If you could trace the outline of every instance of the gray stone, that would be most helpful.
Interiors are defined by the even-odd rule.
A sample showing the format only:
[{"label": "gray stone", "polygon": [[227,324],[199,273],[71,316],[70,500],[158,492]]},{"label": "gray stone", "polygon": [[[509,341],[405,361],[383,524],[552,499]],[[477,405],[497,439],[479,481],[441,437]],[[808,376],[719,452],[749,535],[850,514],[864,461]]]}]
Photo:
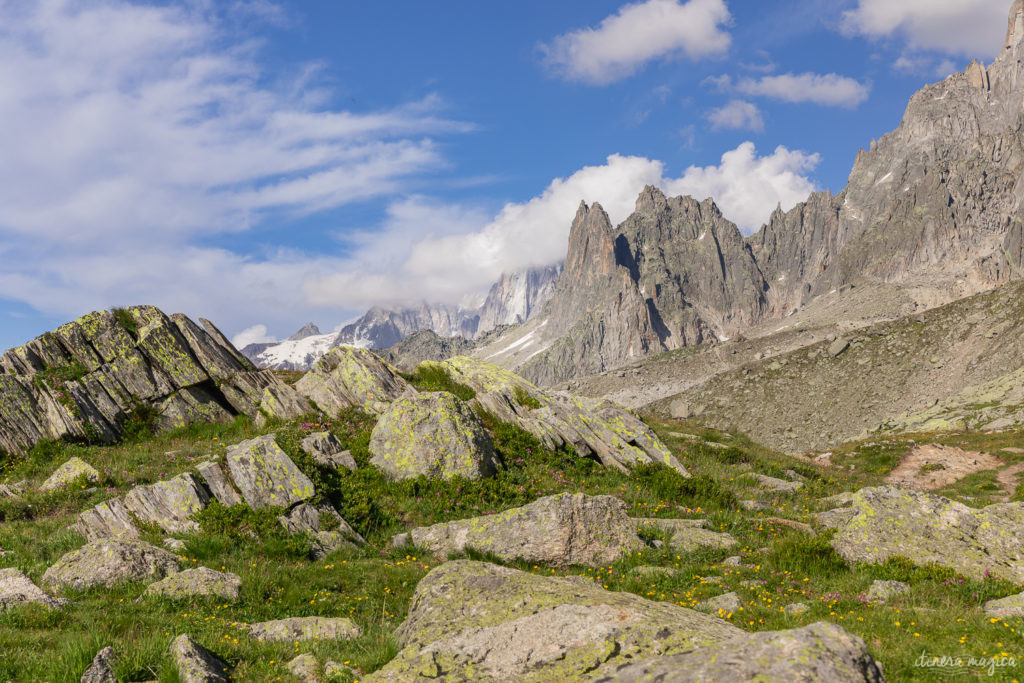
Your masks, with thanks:
[{"label": "gray stone", "polygon": [[346,469],[350,471],[355,471],[357,467],[355,460],[349,451],[343,449],[341,443],[334,435],[327,432],[315,432],[304,438],[302,442],[302,447],[318,464],[336,469]]},{"label": "gray stone", "polygon": [[180,634],[172,643],[170,651],[177,667],[180,683],[227,683],[230,679],[230,673],[228,664],[186,634]]},{"label": "gray stone", "polygon": [[385,410],[388,404],[401,396],[416,392],[393,368],[369,351],[361,348],[339,346],[326,353],[296,384],[296,389],[329,415],[335,417],[346,408],[357,407],[378,415]]},{"label": "gray stone", "polygon": [[702,548],[730,549],[738,545],[738,541],[728,534],[709,530],[703,527],[707,525],[707,520],[691,520],[642,518],[635,520],[638,530],[646,526],[658,528],[664,532],[670,533],[669,545],[678,552],[690,552]]},{"label": "gray stone", "polygon": [[733,592],[729,592],[703,601],[697,604],[694,608],[700,611],[721,616],[734,613],[741,608],[742,604],[737,593]]},{"label": "gray stone", "polygon": [[341,678],[359,679],[357,670],[346,664],[333,661],[329,661],[325,664],[324,671],[324,676],[329,680]]},{"label": "gray stone", "polygon": [[196,466],[197,471],[204,480],[213,497],[223,505],[229,507],[243,502],[240,495],[230,481],[225,472],[223,462],[205,461]]},{"label": "gray stone", "polygon": [[1007,618],[1024,616],[1024,592],[998,599],[987,601],[984,605],[984,609],[986,614],[994,617]]},{"label": "gray stone", "polygon": [[20,570],[13,568],[0,569],[0,613],[10,609],[29,604],[36,604],[51,608],[58,608],[68,603],[67,600],[54,598],[44,592],[39,588]]},{"label": "gray stone", "polygon": [[247,626],[251,636],[262,642],[288,642],[312,640],[341,639],[351,639],[361,637],[362,629],[348,618],[295,617],[253,624]]},{"label": "gray stone", "polygon": [[805,603],[801,602],[797,602],[789,604],[784,607],[784,613],[793,616],[807,612],[809,610],[809,606]]},{"label": "gray stone", "polygon": [[758,473],[754,473],[749,475],[755,479],[761,488],[774,492],[794,493],[804,487],[803,482],[796,482],[784,480]]},{"label": "gray stone", "polygon": [[598,566],[614,561],[624,554],[641,548],[643,544],[636,532],[636,524],[627,516],[625,503],[614,497],[564,493],[539,499],[525,506],[490,515],[414,529],[407,535],[414,545],[443,557],[469,549],[490,553],[506,561],[522,560],[564,567],[574,565]]},{"label": "gray stone", "polygon": [[313,412],[313,407],[307,399],[294,388],[283,383],[267,386],[264,390],[258,401],[259,417],[268,416],[285,420],[293,420],[303,415]]},{"label": "gray stone", "polygon": [[834,358],[839,356],[850,347],[850,339],[841,338],[831,343],[828,348],[827,351],[830,356]]},{"label": "gray stone", "polygon": [[183,552],[186,548],[186,544],[184,540],[173,538],[164,538],[163,543],[164,547],[173,552]]},{"label": "gray stone", "polygon": [[124,502],[127,509],[141,521],[155,524],[168,533],[185,533],[198,531],[198,524],[192,520],[192,516],[206,508],[210,500],[209,493],[194,475],[185,473],[171,479],[157,482],[151,485],[136,486],[125,495]]},{"label": "gray stone", "polygon": [[736,567],[741,566],[741,556],[731,556],[722,561],[722,566],[732,566]]},{"label": "gray stone", "polygon": [[204,567],[198,567],[176,573],[148,586],[143,596],[163,596],[173,599],[182,599],[196,597],[216,596],[228,600],[238,600],[241,584],[241,579],[233,573],[223,573]]},{"label": "gray stone", "polygon": [[87,482],[94,483],[100,481],[101,475],[97,470],[78,457],[72,457],[55,471],[40,486],[40,490],[47,492],[65,487],[83,477]]},{"label": "gray stone", "polygon": [[95,656],[89,667],[84,673],[80,679],[80,683],[117,683],[116,673],[115,675],[116,658],[112,647],[108,646],[99,651]]},{"label": "gray stone", "polygon": [[396,400],[382,415],[373,430],[369,446],[372,463],[394,478],[403,479],[421,476],[446,479],[459,476],[471,479],[479,479],[493,475],[497,466],[497,459],[491,439],[480,419],[467,404],[451,394],[440,392],[431,392]]},{"label": "gray stone", "polygon": [[909,585],[900,581],[875,580],[870,587],[865,596],[866,601],[878,604],[885,604],[890,600],[895,597],[909,593],[910,589]]},{"label": "gray stone", "polygon": [[89,542],[110,538],[135,538],[139,537],[139,532],[130,513],[121,498],[114,498],[95,506],[80,513],[74,526]]},{"label": "gray stone", "polygon": [[763,511],[772,509],[771,505],[764,502],[753,500],[741,500],[740,504],[744,509],[752,511]]},{"label": "gray stone", "polygon": [[366,545],[366,541],[332,508],[326,505],[316,508],[306,502],[296,506],[286,514],[277,518],[285,529],[292,533],[308,533],[313,543],[313,557],[319,559],[342,547],[353,548]]},{"label": "gray stone", "polygon": [[240,492],[245,502],[254,509],[258,509],[273,506],[286,508],[310,498],[314,495],[314,484],[298,468],[276,443],[272,434],[229,446],[225,460],[233,482]]},{"label": "gray stone", "polygon": [[317,683],[321,680],[320,675],[320,666],[318,660],[312,654],[306,653],[298,656],[293,659],[286,665],[289,672],[303,683]]},{"label": "gray stone", "polygon": [[43,574],[42,583],[49,587],[81,590],[97,586],[111,587],[121,581],[154,581],[179,571],[178,558],[167,551],[137,540],[121,539],[112,539],[88,543],[79,549],[65,554]]}]

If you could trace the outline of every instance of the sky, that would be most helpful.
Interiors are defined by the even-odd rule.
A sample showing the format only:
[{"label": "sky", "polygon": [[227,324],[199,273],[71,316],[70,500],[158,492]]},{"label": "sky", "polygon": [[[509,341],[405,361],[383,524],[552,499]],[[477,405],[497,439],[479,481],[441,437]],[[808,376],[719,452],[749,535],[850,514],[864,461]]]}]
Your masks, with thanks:
[{"label": "sky", "polygon": [[485,2],[474,1],[224,0],[0,0],[0,348],[15,346],[91,310],[142,303],[213,320],[238,344],[284,338],[310,320],[326,331],[352,319],[372,305],[401,305],[423,301],[472,304],[501,273],[564,259],[570,223],[580,201],[601,203],[616,223],[627,218],[643,185],[656,184],[667,193],[712,197],[746,235],[756,231],[777,205],[790,208],[816,190],[842,190],[858,150],[897,126],[911,94],[978,59],[990,61],[1002,46],[1010,0],[621,0]]}]

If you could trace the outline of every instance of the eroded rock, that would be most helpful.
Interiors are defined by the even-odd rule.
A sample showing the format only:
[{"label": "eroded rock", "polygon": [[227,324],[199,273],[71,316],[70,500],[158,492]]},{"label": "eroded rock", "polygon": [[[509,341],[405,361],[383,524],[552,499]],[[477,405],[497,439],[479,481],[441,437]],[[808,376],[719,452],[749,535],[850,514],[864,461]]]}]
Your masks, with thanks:
[{"label": "eroded rock", "polygon": [[62,488],[82,478],[91,483],[99,482],[102,476],[96,469],[78,457],[72,457],[55,471],[40,485],[40,490],[47,492]]},{"label": "eroded rock", "polygon": [[341,443],[334,435],[327,432],[314,432],[304,438],[301,445],[304,451],[308,453],[318,464],[335,469],[346,469],[350,471],[356,471],[357,465],[350,451],[344,450]]},{"label": "eroded rock", "polygon": [[700,548],[730,549],[738,545],[738,541],[727,533],[716,532],[705,528],[708,520],[691,520],[648,518],[640,518],[635,520],[638,530],[648,527],[654,527],[671,534],[668,544],[678,552],[691,552]]},{"label": "eroded rock", "polygon": [[51,608],[58,608],[68,604],[67,600],[55,598],[47,594],[38,587],[23,573],[19,570],[14,568],[0,569],[0,613],[10,609],[29,604],[37,604]]},{"label": "eroded rock", "polygon": [[274,506],[286,508],[310,498],[314,495],[314,484],[298,468],[276,443],[272,435],[267,435],[236,444],[228,448],[225,460],[232,480],[246,503],[254,509]]},{"label": "eroded rock", "polygon": [[228,664],[186,634],[180,634],[172,643],[170,651],[175,661],[181,683],[226,683],[230,680],[229,676],[230,672]]},{"label": "eroded rock", "polygon": [[368,350],[352,347],[339,346],[326,353],[303,377],[295,386],[298,391],[313,402],[322,410],[333,417],[348,407],[358,407],[372,413],[381,414],[389,403],[401,396],[415,393],[414,389],[389,365]]},{"label": "eroded rock", "polygon": [[88,543],[78,550],[72,551],[63,556],[43,574],[42,583],[49,587],[82,590],[97,586],[111,587],[121,581],[154,581],[179,571],[178,558],[169,552],[138,540],[122,539],[111,539]]},{"label": "eroded rock", "polygon": [[316,508],[306,502],[296,506],[286,514],[277,518],[283,527],[291,533],[309,533],[313,543],[313,555],[317,560],[342,547],[356,547],[366,545],[366,541],[332,508],[326,505]]}]

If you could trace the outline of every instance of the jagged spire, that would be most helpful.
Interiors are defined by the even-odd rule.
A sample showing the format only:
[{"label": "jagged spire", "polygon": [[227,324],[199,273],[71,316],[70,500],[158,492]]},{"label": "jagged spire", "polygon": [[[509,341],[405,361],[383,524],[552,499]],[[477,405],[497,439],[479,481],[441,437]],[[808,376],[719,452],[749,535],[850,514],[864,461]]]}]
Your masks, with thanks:
[{"label": "jagged spire", "polygon": [[1006,39],[1004,45],[1004,49],[1009,49],[1024,39],[1024,0],[1014,0],[1009,15]]}]

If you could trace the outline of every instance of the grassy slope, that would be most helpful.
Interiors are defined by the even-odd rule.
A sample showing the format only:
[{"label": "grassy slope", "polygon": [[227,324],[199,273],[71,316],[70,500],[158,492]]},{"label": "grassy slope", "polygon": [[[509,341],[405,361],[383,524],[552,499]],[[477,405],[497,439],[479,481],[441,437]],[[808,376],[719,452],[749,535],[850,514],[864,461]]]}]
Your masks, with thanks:
[{"label": "grassy slope", "polygon": [[[119,679],[176,681],[166,648],[178,633],[187,632],[232,664],[238,680],[292,680],[284,664],[300,652],[355,665],[365,672],[381,666],[397,651],[392,631],[403,620],[415,585],[438,560],[425,552],[387,550],[389,535],[410,527],[501,510],[562,490],[621,496],[637,516],[710,517],[714,527],[740,539],[745,566],[725,568],[719,564],[730,552],[706,551],[683,555],[651,548],[602,568],[566,571],[531,565],[519,568],[549,575],[576,573],[591,577],[606,587],[687,606],[734,588],[742,596],[743,609],[726,617],[742,628],[771,631],[830,619],[862,637],[893,681],[924,676],[913,662],[923,652],[954,655],[1020,654],[1020,620],[989,620],[979,608],[984,601],[1020,590],[1002,581],[965,582],[946,570],[916,568],[898,560],[882,566],[847,567],[831,550],[825,537],[812,538],[766,518],[778,517],[807,522],[825,496],[879,482],[910,443],[899,438],[845,446],[835,457],[842,465],[824,472],[736,436],[704,429],[692,423],[657,422],[653,425],[695,476],[686,481],[661,468],[645,468],[625,476],[564,452],[550,453],[521,431],[489,422],[507,466],[496,478],[482,482],[388,482],[365,461],[371,419],[353,412],[326,425],[350,447],[361,466],[358,472],[338,474],[319,470],[296,450],[299,438],[318,424],[272,425],[281,444],[316,482],[319,489],[372,544],[367,550],[339,552],[317,563],[304,557],[305,544],[282,537],[266,519],[216,512],[203,516],[203,531],[187,538],[185,564],[234,571],[244,580],[241,599],[232,605],[216,600],[134,602],[143,589],[137,584],[73,594],[74,604],[58,612],[26,607],[0,616],[0,681],[76,681],[98,649],[112,643],[120,656]],[[78,511],[138,484],[171,476],[261,430],[244,419],[231,424],[196,427],[117,447],[88,447],[52,444],[37,448],[29,459],[8,463],[0,480],[38,483],[69,456],[78,455],[103,471],[107,479],[94,490],[79,488],[45,497],[32,494],[24,503],[0,502],[0,546],[11,553],[0,558],[0,567],[17,566],[36,581],[54,560],[83,541],[66,528]],[[238,623],[305,615],[349,616],[365,629],[362,637],[352,641],[264,644],[250,640]],[[788,467],[811,477],[807,487],[797,494],[776,495],[749,488],[744,474],[752,471],[777,476]],[[865,605],[860,597],[874,579],[906,579],[913,590],[887,606]],[[1024,444],[1022,434],[982,435],[954,435],[977,448]],[[772,503],[771,512],[754,513],[738,508],[737,499],[758,498]],[[639,578],[629,570],[644,564],[676,569],[665,576]],[[781,607],[795,601],[807,602],[811,610],[799,616],[784,615]],[[968,483],[948,492],[960,497],[979,495]],[[738,586],[748,578],[761,582],[753,589]],[[251,529],[263,538],[258,543],[245,533]],[[722,576],[720,585],[704,580]]]}]

